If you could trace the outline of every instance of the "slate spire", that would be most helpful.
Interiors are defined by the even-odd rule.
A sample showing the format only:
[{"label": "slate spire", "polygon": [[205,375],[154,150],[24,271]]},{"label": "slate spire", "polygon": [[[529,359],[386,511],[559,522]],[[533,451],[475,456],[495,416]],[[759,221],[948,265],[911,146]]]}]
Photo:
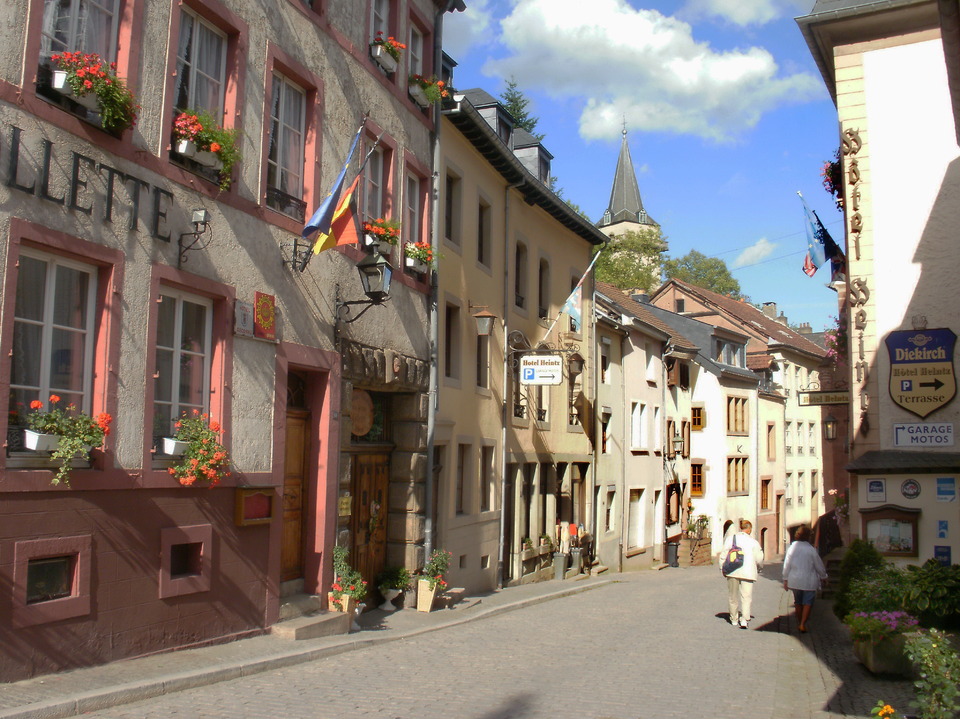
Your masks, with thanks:
[{"label": "slate spire", "polygon": [[627,131],[625,126],[622,133],[622,142],[609,203],[599,227],[603,227],[624,222],[653,226],[658,225],[646,212],[643,206],[627,139]]}]

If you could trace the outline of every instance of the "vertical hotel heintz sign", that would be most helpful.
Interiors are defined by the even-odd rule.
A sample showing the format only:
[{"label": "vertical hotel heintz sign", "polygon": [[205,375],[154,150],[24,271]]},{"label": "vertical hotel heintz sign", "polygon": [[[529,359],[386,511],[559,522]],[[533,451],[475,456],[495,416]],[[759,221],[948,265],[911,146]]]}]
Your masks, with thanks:
[{"label": "vertical hotel heintz sign", "polygon": [[956,385],[953,358],[956,336],[953,330],[942,328],[891,332],[886,339],[891,367],[889,389],[894,402],[908,411],[923,418],[949,403],[956,395]]}]

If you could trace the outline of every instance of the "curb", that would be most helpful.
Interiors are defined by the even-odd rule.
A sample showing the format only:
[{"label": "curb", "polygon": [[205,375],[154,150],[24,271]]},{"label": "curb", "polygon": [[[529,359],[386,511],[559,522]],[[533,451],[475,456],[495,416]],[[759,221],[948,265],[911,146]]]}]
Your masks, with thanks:
[{"label": "curb", "polygon": [[338,644],[310,649],[293,649],[287,652],[265,657],[258,657],[196,671],[164,675],[139,682],[133,682],[75,694],[67,698],[33,703],[13,709],[0,710],[0,719],[62,719],[195,688],[313,661],[394,641],[405,639],[494,616],[548,601],[565,597],[617,583],[618,579],[604,579],[480,610],[475,614],[456,617],[438,624],[385,636],[381,635],[364,638],[362,632],[350,635]]}]

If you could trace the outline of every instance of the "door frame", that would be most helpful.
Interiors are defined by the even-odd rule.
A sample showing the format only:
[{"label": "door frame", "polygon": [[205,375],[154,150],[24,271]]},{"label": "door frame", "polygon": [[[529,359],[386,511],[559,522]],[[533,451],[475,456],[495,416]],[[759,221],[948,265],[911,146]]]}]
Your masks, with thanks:
[{"label": "door frame", "polygon": [[[304,538],[304,592],[320,594],[332,583],[332,559],[327,559],[335,543],[337,496],[339,474],[340,416],[342,385],[339,353],[286,342],[279,342],[277,348],[275,371],[273,452],[271,472],[277,506],[281,503],[284,471],[284,455],[275,448],[283,446],[286,433],[286,400],[288,373],[294,368],[308,375],[306,402],[311,414],[309,431],[311,450],[307,459],[303,530]],[[278,512],[270,526],[270,547],[268,592],[266,621],[268,626],[279,619],[279,584],[282,535],[282,514]]]}]

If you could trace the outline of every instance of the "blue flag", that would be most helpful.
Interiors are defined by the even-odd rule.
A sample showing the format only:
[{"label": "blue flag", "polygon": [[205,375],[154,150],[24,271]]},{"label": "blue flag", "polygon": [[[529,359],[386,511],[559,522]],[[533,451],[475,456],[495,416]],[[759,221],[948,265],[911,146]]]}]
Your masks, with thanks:
[{"label": "blue flag", "polygon": [[356,133],[347,155],[345,162],[330,191],[305,226],[302,232],[302,237],[306,239],[318,232],[322,235],[328,235],[335,211],[339,204],[339,200],[348,166],[355,152],[365,123],[365,119]]},{"label": "blue flag", "polygon": [[[811,278],[826,260],[826,239],[830,237],[815,212],[810,210],[802,196],[798,193],[802,203],[806,220],[805,225],[807,240],[807,253],[804,260],[803,270]],[[833,244],[832,237],[829,242]]]}]

